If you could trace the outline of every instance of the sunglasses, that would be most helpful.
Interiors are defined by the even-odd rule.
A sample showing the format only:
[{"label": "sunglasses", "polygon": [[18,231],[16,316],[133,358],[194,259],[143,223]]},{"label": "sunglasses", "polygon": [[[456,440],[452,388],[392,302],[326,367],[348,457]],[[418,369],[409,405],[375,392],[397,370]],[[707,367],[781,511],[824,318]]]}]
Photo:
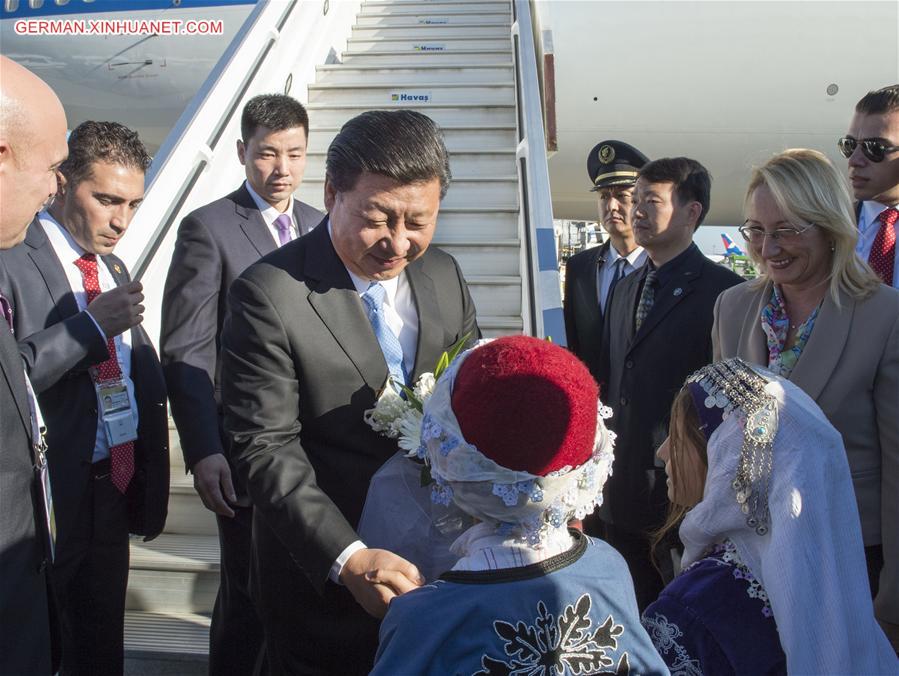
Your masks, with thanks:
[{"label": "sunglasses", "polygon": [[858,140],[850,136],[845,136],[837,140],[837,145],[841,153],[845,158],[849,158],[853,153],[857,146],[861,146],[862,154],[869,160],[876,163],[883,161],[885,157],[886,153],[899,150],[899,146],[887,146],[882,141],[875,139]]}]

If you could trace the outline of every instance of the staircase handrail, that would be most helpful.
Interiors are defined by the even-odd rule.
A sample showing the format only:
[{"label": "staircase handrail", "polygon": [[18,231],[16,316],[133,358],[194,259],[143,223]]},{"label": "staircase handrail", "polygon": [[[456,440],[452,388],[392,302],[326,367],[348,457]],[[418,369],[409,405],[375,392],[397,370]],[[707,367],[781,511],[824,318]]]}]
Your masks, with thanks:
[{"label": "staircase handrail", "polygon": [[516,152],[519,175],[521,203],[519,221],[525,244],[522,250],[522,268],[527,274],[522,275],[523,303],[526,334],[542,337],[549,337],[558,344],[566,345],[558,263],[543,120],[543,108],[540,93],[530,0],[512,0],[514,22],[512,28],[516,69],[516,91],[518,107],[518,133],[519,141]]},{"label": "staircase handrail", "polygon": [[177,225],[192,210],[232,191],[244,178],[244,171],[237,160],[235,140],[240,138],[240,112],[247,99],[260,93],[287,92],[305,104],[308,97],[306,85],[314,81],[316,66],[327,62],[343,49],[360,4],[360,0],[262,0],[253,10],[154,158],[149,174],[145,198],[116,252],[127,264],[134,278],[143,280],[146,299],[145,327],[153,338],[157,336],[163,282],[175,240]]}]

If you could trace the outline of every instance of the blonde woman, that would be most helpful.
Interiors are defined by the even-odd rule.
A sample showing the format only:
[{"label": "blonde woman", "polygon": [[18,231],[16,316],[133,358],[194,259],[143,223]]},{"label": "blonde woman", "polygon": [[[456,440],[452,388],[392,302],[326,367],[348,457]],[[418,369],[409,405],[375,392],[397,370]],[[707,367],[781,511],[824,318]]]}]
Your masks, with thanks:
[{"label": "blonde woman", "polygon": [[745,202],[746,221],[740,230],[762,272],[761,277],[723,292],[715,305],[712,339],[715,360],[737,356],[764,366],[796,384],[812,397],[844,439],[860,517],[870,586],[875,599],[875,612],[895,648],[899,646],[899,291],[885,286],[855,253],[857,234],[851,200],[843,178],[824,155],[813,150],[795,149],[781,153],[753,172]]}]

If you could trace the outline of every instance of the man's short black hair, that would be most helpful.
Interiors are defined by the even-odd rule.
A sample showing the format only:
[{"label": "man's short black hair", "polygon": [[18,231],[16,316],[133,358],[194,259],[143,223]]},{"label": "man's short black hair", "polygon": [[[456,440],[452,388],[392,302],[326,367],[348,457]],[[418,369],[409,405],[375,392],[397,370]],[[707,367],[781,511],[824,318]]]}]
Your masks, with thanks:
[{"label": "man's short black hair", "polygon": [[242,139],[246,144],[260,126],[273,131],[281,131],[298,127],[302,127],[308,139],[309,131],[308,115],[304,106],[297,100],[289,96],[281,94],[262,94],[254,97],[247,102],[243,109],[241,117],[241,131]]},{"label": "man's short black hair", "polygon": [[121,124],[116,122],[85,121],[73,130],[68,137],[68,157],[60,166],[60,170],[70,187],[74,187],[84,180],[92,177],[92,166],[96,162],[122,165],[145,174],[150,164],[151,159],[137,133]]},{"label": "man's short black hair", "polygon": [[707,169],[697,161],[683,156],[673,158],[663,158],[652,161],[642,167],[639,171],[638,177],[652,183],[670,182],[674,184],[674,194],[681,205],[694,201],[698,202],[701,206],[701,211],[696,225],[696,229],[702,223],[709,210],[710,205],[711,177]]},{"label": "man's short black hair", "polygon": [[378,110],[363,113],[346,123],[330,145],[327,156],[326,177],[337,193],[351,191],[362,174],[367,172],[392,178],[402,184],[418,183],[438,179],[441,187],[440,198],[444,198],[451,178],[448,155],[441,130],[433,120],[423,114],[409,110],[384,111]]},{"label": "man's short black hair", "polygon": [[872,115],[890,113],[899,111],[899,84],[888,86],[875,90],[869,92],[859,100],[855,109],[857,113]]}]

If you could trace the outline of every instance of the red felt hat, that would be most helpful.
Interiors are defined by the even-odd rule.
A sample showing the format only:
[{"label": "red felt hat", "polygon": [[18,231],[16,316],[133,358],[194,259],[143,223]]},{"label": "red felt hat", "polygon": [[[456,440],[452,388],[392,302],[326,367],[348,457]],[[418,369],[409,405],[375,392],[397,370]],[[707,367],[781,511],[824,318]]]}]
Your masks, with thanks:
[{"label": "red felt hat", "polygon": [[452,408],[466,441],[496,463],[506,468],[542,476],[567,466],[576,467],[588,460],[592,454],[596,433],[598,386],[585,365],[568,351],[544,340],[523,336],[512,336],[497,339],[474,350],[461,365],[453,386]]}]

